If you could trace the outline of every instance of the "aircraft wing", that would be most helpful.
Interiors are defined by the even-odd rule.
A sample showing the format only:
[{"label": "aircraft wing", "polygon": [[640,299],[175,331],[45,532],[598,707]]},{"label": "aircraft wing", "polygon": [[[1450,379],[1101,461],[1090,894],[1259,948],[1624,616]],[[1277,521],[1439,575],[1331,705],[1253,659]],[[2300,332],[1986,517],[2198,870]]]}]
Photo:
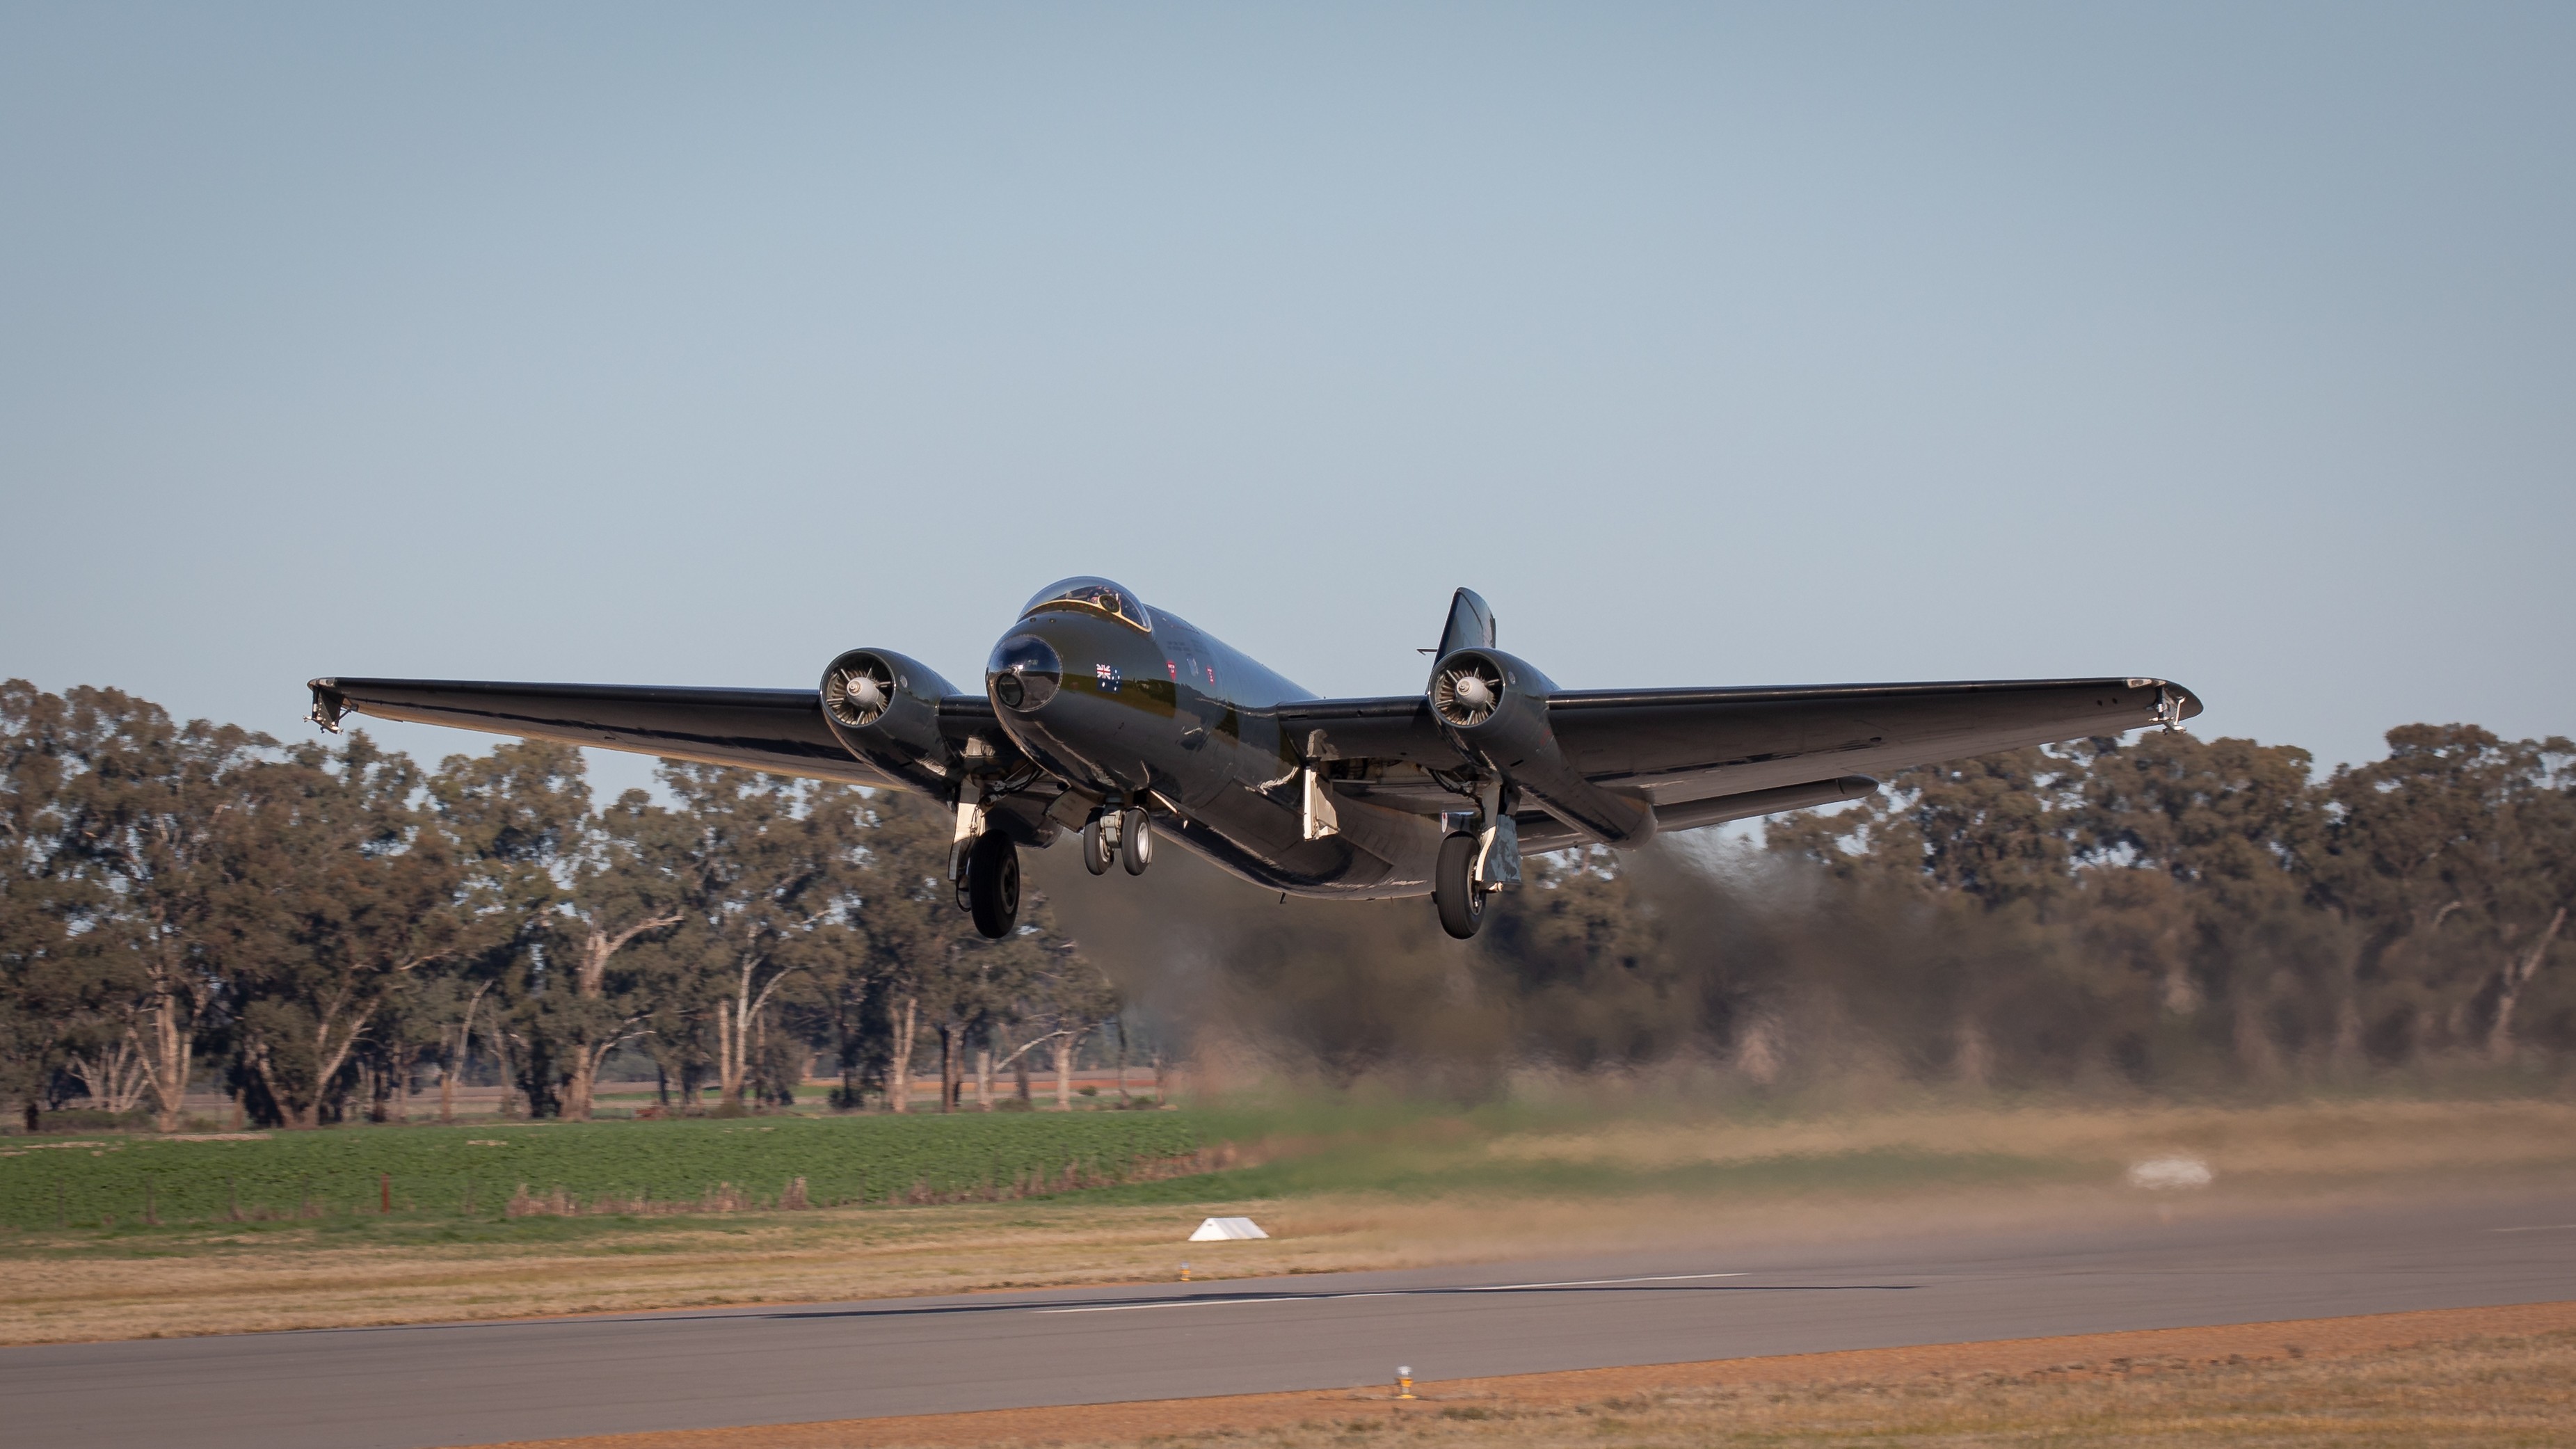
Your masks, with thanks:
[{"label": "aircraft wing", "polygon": [[[1591,782],[1651,802],[1662,829],[1680,829],[1855,797],[1875,787],[1868,778],[1915,766],[2189,719],[2202,711],[2198,699],[2179,685],[2152,677],[2007,681],[1557,692],[1549,697],[1548,720],[1566,759]],[[1421,695],[1378,699],[1300,701],[1278,710],[1283,729],[1309,760],[1384,760],[1445,769],[1462,763]],[[1546,833],[1535,814],[1524,828]],[[1437,792],[1419,797],[1439,809]]]},{"label": "aircraft wing", "polygon": [[2195,695],[2159,678],[2111,678],[1871,685],[1568,692],[1553,696],[1548,714],[1567,757],[1595,784],[1638,791],[1659,807],[1845,775],[1883,774],[1910,767],[2181,721],[2202,712]]},{"label": "aircraft wing", "polygon": [[854,757],[835,740],[824,721],[817,691],[345,678],[313,679],[314,721],[332,729],[349,712],[790,775],[873,785],[900,784]]}]

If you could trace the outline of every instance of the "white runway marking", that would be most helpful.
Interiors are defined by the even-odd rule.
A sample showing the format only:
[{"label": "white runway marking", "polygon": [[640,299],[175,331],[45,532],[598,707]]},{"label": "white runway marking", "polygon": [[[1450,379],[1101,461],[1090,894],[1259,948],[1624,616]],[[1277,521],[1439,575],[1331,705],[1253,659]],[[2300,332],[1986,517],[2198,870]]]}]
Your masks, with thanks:
[{"label": "white runway marking", "polygon": [[2488,1230],[2494,1233],[2512,1233],[2542,1231],[2576,1230],[2576,1223],[2564,1224],[2523,1226],[2494,1228]]},{"label": "white runway marking", "polygon": [[1197,1299],[1030,1310],[1042,1314],[1074,1314],[1244,1304],[1296,1303],[1452,1293],[1488,1293],[1584,1286],[1604,1286],[1702,1280],[1746,1276],[1741,1272],[1706,1273],[1549,1282],[1332,1293],[1292,1293],[1251,1297]]}]

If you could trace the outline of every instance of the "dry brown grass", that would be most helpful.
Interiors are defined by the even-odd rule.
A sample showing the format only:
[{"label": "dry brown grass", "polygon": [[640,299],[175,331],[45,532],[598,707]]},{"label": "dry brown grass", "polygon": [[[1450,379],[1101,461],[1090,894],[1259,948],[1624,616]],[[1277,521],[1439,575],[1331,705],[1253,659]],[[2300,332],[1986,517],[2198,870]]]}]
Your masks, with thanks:
[{"label": "dry brown grass", "polygon": [[501,1446],[510,1449],[964,1449],[968,1446],[1244,1446],[1248,1449],[1349,1449],[1353,1446],[1474,1444],[1526,1449],[1608,1445],[2504,1445],[2567,1444],[2576,1432],[2576,1302],[1603,1369],[1424,1384],[1419,1400],[1396,1401],[1388,1388],[1157,1401],[744,1428],[668,1431]]},{"label": "dry brown grass", "polygon": [[[1898,1148],[1955,1153],[2005,1153],[2082,1167],[2059,1181],[1980,1185],[1891,1182],[1827,1193],[1759,1183],[1706,1193],[1644,1192],[1547,1197],[1338,1190],[1268,1200],[1141,1206],[1084,1200],[813,1211],[619,1224],[563,1223],[561,1235],[451,1241],[271,1225],[256,1233],[215,1227],[104,1241],[94,1234],[0,1236],[0,1342],[21,1343],[888,1296],[1173,1279],[1186,1258],[1199,1278],[1274,1275],[1485,1261],[1629,1248],[1826,1240],[1903,1231],[2103,1223],[2508,1180],[2559,1180],[2576,1166],[2576,1107],[2528,1102],[2316,1104],[2268,1108],[1895,1113],[1757,1124],[1665,1122],[1446,1138],[1421,1144],[1420,1160],[1584,1162],[1637,1168]],[[2177,1149],[2209,1157],[2221,1174],[2213,1190],[2158,1200],[2117,1184],[2119,1163]],[[1181,1240],[1203,1214],[1247,1211],[1276,1235],[1268,1242],[1186,1245]]]},{"label": "dry brown grass", "polygon": [[1159,1441],[1174,1444],[1250,1444],[1272,1449],[1318,1449],[1374,1440],[1530,1449],[1588,1446],[2094,1445],[2157,1449],[2161,1446],[2563,1446],[2576,1437],[2576,1333],[2400,1349],[2326,1362],[2281,1361],[2215,1366],[2146,1360],[2039,1372],[1810,1385],[1766,1385],[1642,1392],[1562,1409],[1446,1404],[1397,1424],[1374,1420],[1324,1421],[1254,1434],[1177,1434]]}]

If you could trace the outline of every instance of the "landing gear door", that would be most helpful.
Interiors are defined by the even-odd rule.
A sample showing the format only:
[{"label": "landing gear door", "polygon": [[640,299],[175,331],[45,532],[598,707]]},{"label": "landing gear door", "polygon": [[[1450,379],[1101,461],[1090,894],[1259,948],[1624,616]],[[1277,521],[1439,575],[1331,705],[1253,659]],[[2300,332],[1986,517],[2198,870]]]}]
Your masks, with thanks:
[{"label": "landing gear door", "polygon": [[1516,887],[1521,883],[1521,867],[1516,818],[1509,814],[1499,814],[1483,834],[1474,873],[1477,884],[1488,888]]},{"label": "landing gear door", "polygon": [[1333,793],[1315,768],[1310,766],[1301,771],[1301,832],[1303,840],[1312,841],[1340,833]]}]

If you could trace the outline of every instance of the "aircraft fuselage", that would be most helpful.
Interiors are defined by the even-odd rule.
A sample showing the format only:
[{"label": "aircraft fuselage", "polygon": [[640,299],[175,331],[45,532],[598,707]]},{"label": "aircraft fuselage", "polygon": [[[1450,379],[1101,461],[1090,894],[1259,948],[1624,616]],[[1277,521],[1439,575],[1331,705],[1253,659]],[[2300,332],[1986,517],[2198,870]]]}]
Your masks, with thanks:
[{"label": "aircraft fuselage", "polygon": [[1038,606],[996,645],[986,669],[986,690],[1003,728],[1023,752],[1052,773],[1112,801],[1161,803],[1158,826],[1222,867],[1265,887],[1301,894],[1353,897],[1411,896],[1428,893],[1442,831],[1440,819],[1351,800],[1337,801],[1334,833],[1311,838],[1300,759],[1278,718],[1278,706],[1317,697],[1208,633],[1161,609],[1141,621],[1089,606]]}]

